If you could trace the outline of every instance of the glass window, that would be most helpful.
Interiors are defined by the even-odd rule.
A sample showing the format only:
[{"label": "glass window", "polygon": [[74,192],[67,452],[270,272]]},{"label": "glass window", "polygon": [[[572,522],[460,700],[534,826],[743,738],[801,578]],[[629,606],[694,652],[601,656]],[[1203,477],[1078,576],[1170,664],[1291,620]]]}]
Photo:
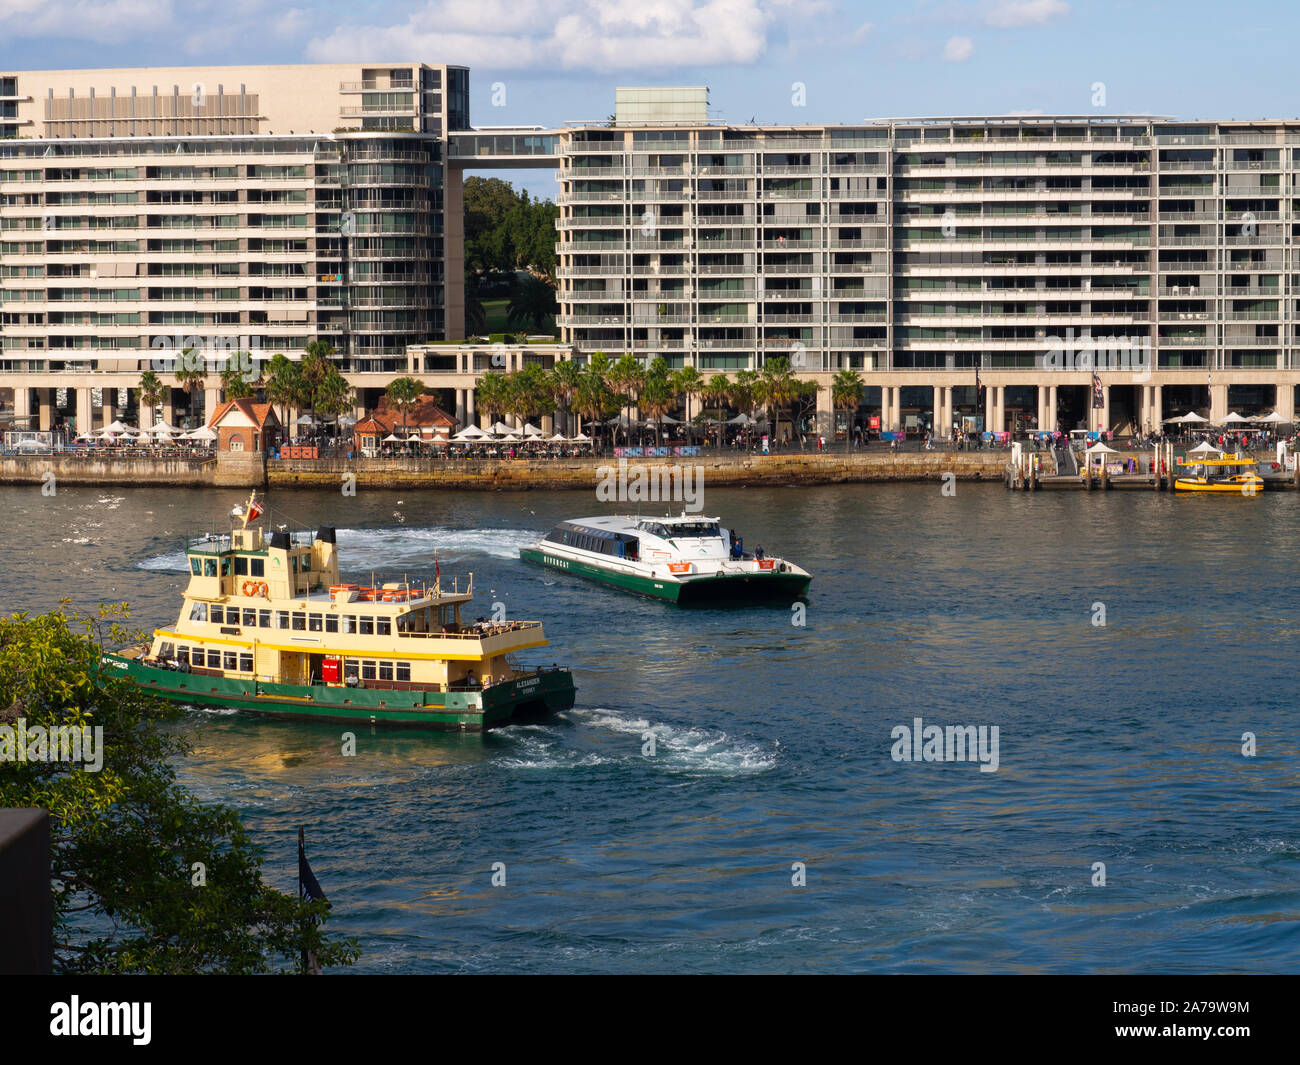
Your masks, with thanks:
[{"label": "glass window", "polygon": [[263,577],[265,574],[265,560],[261,558],[249,558],[250,575],[254,577]]},{"label": "glass window", "polygon": [[190,558],[190,566],[192,575],[197,576],[201,576],[202,562],[199,558]]},{"label": "glass window", "polygon": [[210,614],[212,623],[217,624],[224,624],[224,607],[217,605],[212,605],[210,609]]},{"label": "glass window", "polygon": [[277,629],[289,629],[289,615],[288,611],[277,611]]},{"label": "glass window", "polygon": [[231,560],[228,556],[222,558],[221,572],[223,576],[231,576]]},{"label": "glass window", "polygon": [[271,628],[271,610],[258,610],[258,626],[264,628]]},{"label": "glass window", "polygon": [[339,617],[335,615],[330,615],[325,617],[325,631],[328,633],[339,633]]},{"label": "glass window", "polygon": [[175,657],[175,647],[173,643],[165,642],[160,645],[159,656],[164,659],[170,659]]},{"label": "glass window", "polygon": [[242,612],[242,625],[254,628],[257,624],[257,609],[244,609]]},{"label": "glass window", "polygon": [[318,632],[322,631],[322,615],[313,613],[308,616],[308,631],[314,632]]},{"label": "glass window", "polygon": [[410,682],[410,662],[401,661],[396,663],[396,680],[406,682]]},{"label": "glass window", "polygon": [[238,667],[241,672],[252,672],[253,668],[253,658],[251,653],[239,653],[239,665]]},{"label": "glass window", "polygon": [[378,663],[379,680],[390,681],[394,680],[394,674],[393,663],[390,661],[382,661]]},{"label": "glass window", "polygon": [[177,650],[176,657],[177,661],[183,664],[188,664],[189,660],[189,648],[185,646],[180,646]]},{"label": "glass window", "polygon": [[302,563],[301,568],[303,572],[309,572],[311,569],[311,558],[310,554],[304,554],[302,557]]},{"label": "glass window", "polygon": [[376,679],[376,663],[373,661],[361,661],[361,676],[363,680],[367,679],[372,680]]},{"label": "glass window", "polygon": [[346,634],[352,634],[357,631],[356,616],[346,615],[342,617],[342,632]]},{"label": "glass window", "polygon": [[203,560],[203,564],[204,576],[209,577],[213,577],[217,576],[217,563],[215,559],[209,558]]},{"label": "glass window", "polygon": [[383,636],[387,636],[391,635],[391,619],[384,617],[378,617],[376,620],[376,634]]},{"label": "glass window", "polygon": [[248,559],[244,556],[237,556],[234,560],[234,571],[236,576],[247,576],[248,572]]},{"label": "glass window", "polygon": [[306,626],[306,618],[304,614],[300,613],[295,613],[292,617],[292,629],[295,631],[304,631]]},{"label": "glass window", "polygon": [[238,660],[237,653],[233,651],[225,651],[223,655],[223,669],[235,671],[238,667]]},{"label": "glass window", "polygon": [[359,633],[362,635],[374,635],[374,618],[370,616],[362,616],[359,620]]},{"label": "glass window", "polygon": [[221,651],[210,648],[207,652],[207,667],[216,669],[221,667]]},{"label": "glass window", "polygon": [[195,602],[192,606],[189,620],[202,623],[207,621],[207,603]]}]

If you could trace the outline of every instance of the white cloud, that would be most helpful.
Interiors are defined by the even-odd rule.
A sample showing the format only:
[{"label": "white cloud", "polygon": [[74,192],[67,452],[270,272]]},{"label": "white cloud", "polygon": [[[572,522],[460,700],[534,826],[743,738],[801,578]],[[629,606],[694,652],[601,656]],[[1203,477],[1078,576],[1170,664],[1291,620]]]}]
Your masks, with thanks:
[{"label": "white cloud", "polygon": [[944,47],[943,60],[950,62],[961,62],[969,58],[974,50],[974,45],[970,38],[962,36],[954,36],[949,38]]},{"label": "white cloud", "polygon": [[1064,0],[987,0],[982,6],[981,17],[984,24],[998,28],[1012,28],[1043,25],[1059,17],[1064,17],[1070,13],[1070,5]]},{"label": "white cloud", "polygon": [[307,44],[307,57],[324,63],[398,57],[517,69],[545,67],[602,71],[754,63],[766,52],[770,30],[778,24],[792,27],[827,10],[825,0],[554,0],[544,5],[533,0],[431,0],[401,23],[383,26],[341,26]]},{"label": "white cloud", "polygon": [[171,24],[173,15],[171,0],[0,0],[0,40],[26,38],[68,38],[106,43],[123,41],[140,35],[142,26],[153,30]]},{"label": "white cloud", "polygon": [[870,22],[865,22],[858,27],[852,35],[852,39],[856,42],[864,41],[874,30],[874,24]]}]

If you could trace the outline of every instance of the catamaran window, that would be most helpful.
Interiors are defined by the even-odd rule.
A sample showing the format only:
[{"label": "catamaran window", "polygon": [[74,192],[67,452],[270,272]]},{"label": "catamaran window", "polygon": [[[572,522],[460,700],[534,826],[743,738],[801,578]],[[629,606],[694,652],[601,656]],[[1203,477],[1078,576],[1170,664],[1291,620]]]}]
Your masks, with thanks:
[{"label": "catamaran window", "polygon": [[359,634],[364,635],[374,635],[374,618],[370,616],[361,616],[359,620]]},{"label": "catamaran window", "polygon": [[202,560],[198,558],[190,558],[190,565],[192,576],[200,576],[202,568]]},{"label": "catamaran window", "polygon": [[342,621],[343,621],[342,630],[343,634],[353,634],[357,631],[356,616],[344,615]]},{"label": "catamaran window", "polygon": [[288,611],[276,611],[277,621],[277,629],[289,629],[289,615]]},{"label": "catamaran window", "polygon": [[237,556],[234,560],[234,572],[236,576],[248,576],[248,559],[244,556]]},{"label": "catamaran window", "polygon": [[203,560],[204,577],[213,577],[217,576],[217,560],[212,558],[207,558]]},{"label": "catamaran window", "polygon": [[217,605],[212,605],[210,609],[210,614],[212,623],[217,624],[224,624],[224,608]]},{"label": "catamaran window", "polygon": [[239,665],[238,667],[241,672],[252,672],[253,668],[253,658],[251,653],[239,653]]},{"label": "catamaran window", "polygon": [[221,666],[221,651],[210,648],[207,652],[207,666],[210,668],[219,669]]},{"label": "catamaran window", "polygon": [[410,682],[410,662],[396,662],[396,680],[406,682]]},{"label": "catamaran window", "polygon": [[378,679],[386,681],[392,681],[394,677],[393,663],[390,661],[381,661],[379,664],[379,675]]},{"label": "catamaran window", "polygon": [[264,628],[271,628],[271,610],[258,610],[258,626]]},{"label": "catamaran window", "polygon": [[192,606],[189,619],[190,621],[203,623],[207,621],[207,603],[195,602]]},{"label": "catamaran window", "polygon": [[313,613],[308,616],[308,631],[314,632],[318,632],[322,631],[322,615]]},{"label": "catamaran window", "polygon": [[378,617],[376,620],[376,635],[387,636],[391,635],[391,619],[384,617]]},{"label": "catamaran window", "polygon": [[292,629],[295,631],[304,631],[306,626],[306,616],[300,613],[295,613],[292,618]]},{"label": "catamaran window", "polygon": [[249,627],[257,627],[257,609],[244,609],[242,613],[242,625]]},{"label": "catamaran window", "polygon": [[263,577],[265,574],[265,560],[261,558],[249,558],[250,576],[257,577]]},{"label": "catamaran window", "polygon": [[237,652],[227,651],[223,655],[223,668],[232,671],[237,669],[238,665],[238,659]]},{"label": "catamaran window", "polygon": [[329,633],[339,633],[339,618],[335,615],[330,615],[325,617],[325,631]]},{"label": "catamaran window", "polygon": [[376,679],[376,663],[373,661],[361,661],[361,676],[363,680],[372,680]]},{"label": "catamaran window", "polygon": [[690,523],[679,523],[673,526],[673,535],[681,537],[710,538],[720,536],[720,528],[716,523],[706,522],[694,522]]}]

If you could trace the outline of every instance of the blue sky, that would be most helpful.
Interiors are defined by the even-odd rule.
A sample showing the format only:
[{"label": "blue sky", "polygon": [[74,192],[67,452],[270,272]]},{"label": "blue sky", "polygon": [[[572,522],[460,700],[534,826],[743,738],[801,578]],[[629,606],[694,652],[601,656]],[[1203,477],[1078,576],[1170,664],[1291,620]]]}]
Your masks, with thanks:
[{"label": "blue sky", "polygon": [[[1300,12],[1288,3],[1146,3],[1129,0],[912,0],[894,4],[831,0],[298,0],[280,4],[258,0],[0,0],[0,69],[408,60],[460,63],[471,66],[471,114],[476,125],[557,124],[567,120],[602,118],[612,111],[615,85],[707,84],[715,117],[736,122],[800,123],[898,116],[1027,112],[1082,114],[1147,112],[1185,118],[1297,117],[1293,42]],[[555,188],[548,170],[512,174],[536,193],[550,196]],[[492,86],[505,86],[505,106],[492,107]],[[1094,106],[1095,84],[1104,84],[1105,104]],[[796,83],[804,85],[804,106],[795,105]]]}]

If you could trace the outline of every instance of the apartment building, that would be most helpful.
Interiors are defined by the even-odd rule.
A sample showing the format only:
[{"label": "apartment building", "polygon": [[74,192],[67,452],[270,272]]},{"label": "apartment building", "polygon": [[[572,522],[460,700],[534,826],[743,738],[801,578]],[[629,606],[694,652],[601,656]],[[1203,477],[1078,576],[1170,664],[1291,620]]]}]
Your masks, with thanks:
[{"label": "apartment building", "polygon": [[727,125],[709,121],[707,89],[621,90],[614,122],[571,126],[560,132],[560,327],[579,355],[628,351],[706,372],[759,369],[775,354],[824,386],[819,416],[829,422],[829,379],[837,369],[861,370],[882,427],[899,426],[910,416],[943,427],[978,413],[993,428],[1153,427],[1170,414],[1207,406],[1213,414],[1274,409],[1291,418],[1300,376],[1300,338],[1294,325],[1300,264],[1291,248],[1300,229],[1300,122],[1182,122],[1149,116],[1086,115],[883,120],[843,126]]},{"label": "apartment building", "polygon": [[[298,356],[309,339],[329,342],[345,372],[380,381],[405,365],[405,347],[463,333],[460,182],[444,180],[448,133],[468,127],[468,69],[395,62],[341,65],[0,72],[0,387],[13,387],[14,414],[44,428],[63,415],[82,428],[110,420],[121,388],[133,387],[144,368],[167,369],[166,359],[187,347],[204,353],[208,375],[197,397],[175,393],[163,408],[216,409],[220,368],[231,351]],[[163,373],[165,384],[178,386],[174,373]]]}]

